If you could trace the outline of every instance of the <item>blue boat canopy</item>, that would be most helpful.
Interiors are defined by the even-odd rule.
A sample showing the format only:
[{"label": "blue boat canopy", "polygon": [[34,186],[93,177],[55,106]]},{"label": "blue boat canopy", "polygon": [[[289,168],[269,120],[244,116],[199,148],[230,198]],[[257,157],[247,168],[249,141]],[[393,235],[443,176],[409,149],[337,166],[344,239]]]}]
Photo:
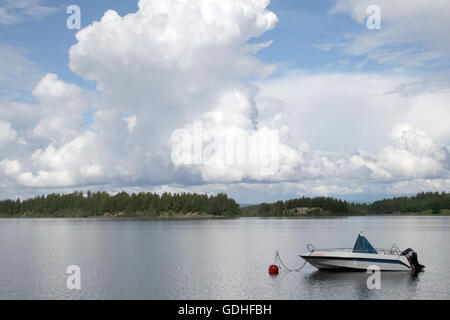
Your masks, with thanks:
[{"label": "blue boat canopy", "polygon": [[376,254],[378,253],[375,249],[364,236],[358,235],[358,237],[355,243],[353,250],[353,252],[358,253],[363,253]]}]

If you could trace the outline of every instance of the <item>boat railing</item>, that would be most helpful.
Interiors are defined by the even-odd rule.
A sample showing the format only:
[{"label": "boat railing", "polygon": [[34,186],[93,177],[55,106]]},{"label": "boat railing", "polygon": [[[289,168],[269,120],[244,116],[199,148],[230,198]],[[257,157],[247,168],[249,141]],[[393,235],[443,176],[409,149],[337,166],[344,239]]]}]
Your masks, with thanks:
[{"label": "boat railing", "polygon": [[[349,252],[349,253],[353,252],[353,248],[333,248],[321,249],[316,248],[311,244],[309,244],[306,246],[309,252],[332,252],[336,251],[345,252]],[[379,253],[401,256],[401,252],[399,248],[394,244],[390,249],[382,248],[375,248],[375,250]]]},{"label": "boat railing", "polygon": [[321,249],[313,248],[315,249],[311,251],[319,252],[323,252],[324,251],[329,252],[336,251],[351,252],[354,250],[351,248],[331,248]]},{"label": "boat railing", "polygon": [[401,251],[396,244],[393,244],[390,250],[391,253],[394,254],[398,254],[396,255],[400,256],[402,252]]}]

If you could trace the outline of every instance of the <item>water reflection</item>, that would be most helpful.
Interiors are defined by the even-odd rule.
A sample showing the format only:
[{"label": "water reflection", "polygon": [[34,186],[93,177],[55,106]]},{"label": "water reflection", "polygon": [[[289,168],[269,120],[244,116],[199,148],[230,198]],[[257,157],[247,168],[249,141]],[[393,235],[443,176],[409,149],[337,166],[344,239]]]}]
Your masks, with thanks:
[{"label": "water reflection", "polygon": [[384,271],[380,273],[381,289],[369,289],[367,283],[371,274],[366,272],[338,271],[330,271],[318,270],[306,275],[303,282],[305,291],[313,293],[311,298],[315,299],[327,296],[332,299],[412,299],[416,298],[416,293],[419,282],[424,274],[415,274],[411,272],[386,272]]},{"label": "water reflection", "polygon": [[[385,218],[358,217],[338,219],[241,219],[221,221],[183,221],[48,219],[39,220],[19,219],[0,220],[0,299],[251,299],[448,299],[450,283],[448,268],[450,264],[450,217],[429,218],[425,217]],[[412,247],[419,255],[419,261],[427,266],[426,271],[416,275],[406,272],[381,272],[381,290],[368,290],[367,279],[372,275],[365,272],[335,272],[319,271],[308,264],[301,272],[285,272],[276,277],[269,277],[267,267],[272,263],[275,250],[279,249],[285,263],[293,269],[304,263],[297,255],[306,250],[305,245],[311,242],[318,247],[346,247],[353,244],[356,236],[363,229],[374,245],[390,247],[396,241],[401,249]],[[76,292],[66,290],[66,266],[77,263],[81,268],[82,290]]]}]

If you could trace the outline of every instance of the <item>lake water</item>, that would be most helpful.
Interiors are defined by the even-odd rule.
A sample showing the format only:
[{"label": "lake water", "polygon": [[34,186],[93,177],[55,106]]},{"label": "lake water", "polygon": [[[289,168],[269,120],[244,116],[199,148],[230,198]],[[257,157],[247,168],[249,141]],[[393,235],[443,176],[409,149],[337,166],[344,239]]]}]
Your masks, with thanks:
[{"label": "lake water", "polygon": [[[123,220],[45,219],[0,219],[0,299],[294,299],[449,299],[450,275],[450,217],[350,217],[331,219],[245,219],[221,220]],[[418,252],[420,263],[426,265],[426,271],[416,276],[406,272],[381,272],[381,290],[368,290],[366,283],[369,274],[362,272],[325,272],[308,265],[300,272],[282,272],[276,277],[269,276],[267,270],[274,260],[274,253],[277,248],[286,265],[292,268],[300,267],[304,261],[297,255],[306,251],[305,245],[312,242],[317,248],[338,247],[352,247],[361,229],[375,247],[391,247],[395,242],[401,250],[411,247]],[[81,290],[68,290],[66,284],[68,265],[78,265],[81,270]]]}]

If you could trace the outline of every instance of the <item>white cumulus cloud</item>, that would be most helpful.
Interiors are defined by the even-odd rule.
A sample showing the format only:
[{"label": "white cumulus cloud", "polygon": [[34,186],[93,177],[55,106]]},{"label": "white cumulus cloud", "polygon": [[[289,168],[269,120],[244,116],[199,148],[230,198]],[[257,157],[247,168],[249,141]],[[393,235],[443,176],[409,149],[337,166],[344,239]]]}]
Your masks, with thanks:
[{"label": "white cumulus cloud", "polygon": [[0,148],[7,143],[13,141],[17,138],[17,132],[13,129],[11,124],[10,123],[3,120],[0,120]]},{"label": "white cumulus cloud", "polygon": [[[228,191],[234,196],[253,191],[271,194],[294,194],[335,195],[396,193],[428,187],[437,190],[448,188],[449,168],[448,91],[444,85],[435,90],[423,87],[424,79],[419,75],[388,73],[311,73],[295,71],[281,77],[266,79],[276,68],[257,59],[256,53],[272,43],[252,44],[248,41],[274,28],[277,22],[277,16],[267,9],[269,0],[139,0],[137,12],[122,16],[109,9],[101,19],[79,31],[69,54],[71,71],[96,83],[96,94],[62,80],[58,75],[49,73],[43,76],[31,92],[38,103],[0,102],[0,177],[13,188],[32,194],[38,191],[85,189],[127,190]],[[279,144],[273,153],[268,140],[260,139],[258,147],[266,154],[276,155],[276,169],[267,175],[267,163],[239,162],[251,147],[225,149],[224,160],[180,165],[172,161],[173,133],[179,130],[194,134],[196,123],[201,123],[205,133],[201,138],[207,147],[214,133],[224,139],[241,138],[257,140],[267,133],[275,133]],[[352,1],[337,1],[336,12],[350,12],[359,5]],[[93,113],[92,122],[86,127],[86,114],[89,110]],[[353,53],[362,52],[355,39]]]}]

